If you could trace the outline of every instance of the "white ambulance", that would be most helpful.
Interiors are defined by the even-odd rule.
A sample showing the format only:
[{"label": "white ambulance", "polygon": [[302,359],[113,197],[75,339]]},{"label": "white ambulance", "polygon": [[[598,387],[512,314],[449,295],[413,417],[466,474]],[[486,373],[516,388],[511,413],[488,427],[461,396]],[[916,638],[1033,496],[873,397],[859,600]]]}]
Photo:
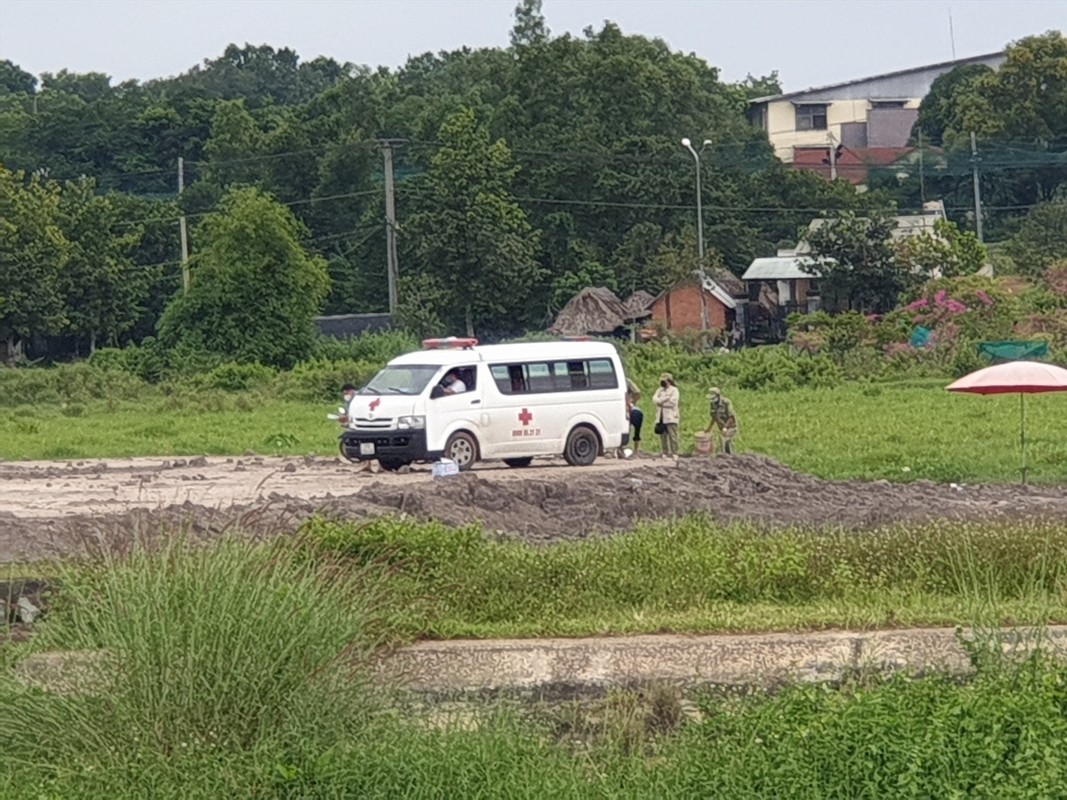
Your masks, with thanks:
[{"label": "white ambulance", "polygon": [[564,341],[478,346],[477,339],[425,339],[422,350],[392,359],[352,400],[348,409],[348,426],[339,439],[342,456],[353,462],[377,459],[384,469],[395,470],[409,464],[449,458],[465,471],[479,461],[502,460],[511,467],[527,467],[535,456],[562,456],[573,466],[591,465],[601,452],[628,444],[629,432],[625,401],[626,381],[618,353],[612,344],[592,341]]}]

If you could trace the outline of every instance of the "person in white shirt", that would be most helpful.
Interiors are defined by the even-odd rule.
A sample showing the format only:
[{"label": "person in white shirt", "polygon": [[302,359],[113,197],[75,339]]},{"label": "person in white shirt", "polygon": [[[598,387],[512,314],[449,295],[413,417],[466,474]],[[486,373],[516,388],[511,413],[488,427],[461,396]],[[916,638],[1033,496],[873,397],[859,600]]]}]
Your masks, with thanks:
[{"label": "person in white shirt", "polygon": [[455,371],[449,371],[445,376],[442,382],[445,394],[457,394],[466,392],[467,388],[465,384],[459,377]]}]

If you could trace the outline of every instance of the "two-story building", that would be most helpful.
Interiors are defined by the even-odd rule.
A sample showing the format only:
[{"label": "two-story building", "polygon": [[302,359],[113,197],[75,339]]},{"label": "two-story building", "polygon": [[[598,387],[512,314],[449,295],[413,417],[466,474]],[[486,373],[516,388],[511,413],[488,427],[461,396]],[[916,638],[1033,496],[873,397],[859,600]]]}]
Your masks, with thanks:
[{"label": "two-story building", "polygon": [[778,158],[799,168],[814,169],[830,177],[841,177],[858,184],[866,181],[866,165],[886,166],[906,155],[911,131],[917,119],[919,105],[937,78],[962,65],[984,65],[996,70],[1005,61],[1005,53],[1000,52],[944,62],[841,83],[750,100],[749,116],[753,123],[765,130]]}]

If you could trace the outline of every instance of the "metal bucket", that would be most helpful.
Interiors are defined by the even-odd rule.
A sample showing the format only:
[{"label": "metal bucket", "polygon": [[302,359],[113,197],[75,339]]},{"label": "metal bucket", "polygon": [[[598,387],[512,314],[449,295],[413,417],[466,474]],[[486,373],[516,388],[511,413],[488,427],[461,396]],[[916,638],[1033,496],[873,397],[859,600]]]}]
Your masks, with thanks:
[{"label": "metal bucket", "polygon": [[712,451],[713,443],[713,438],[711,434],[707,433],[697,433],[694,438],[695,440],[695,449],[697,454],[706,455]]}]

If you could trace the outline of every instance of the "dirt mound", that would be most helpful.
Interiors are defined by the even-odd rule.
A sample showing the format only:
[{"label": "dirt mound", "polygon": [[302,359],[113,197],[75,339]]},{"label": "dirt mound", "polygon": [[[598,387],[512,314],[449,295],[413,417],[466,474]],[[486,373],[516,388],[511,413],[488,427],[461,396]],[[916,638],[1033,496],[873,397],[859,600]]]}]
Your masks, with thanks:
[{"label": "dirt mound", "polygon": [[887,481],[826,481],[797,473],[772,460],[752,454],[729,458],[652,461],[606,470],[559,468],[475,472],[437,481],[424,476],[376,476],[351,493],[335,483],[331,487],[335,494],[316,499],[294,497],[278,492],[262,495],[256,502],[208,507],[190,501],[161,508],[56,517],[30,517],[0,514],[0,561],[21,561],[88,552],[102,545],[122,548],[138,535],[165,535],[181,529],[197,537],[211,538],[233,529],[264,536],[287,535],[303,520],[318,512],[342,518],[365,519],[395,513],[457,525],[480,521],[488,530],[518,536],[532,543],[576,539],[630,529],[637,520],[670,518],[701,511],[722,522],[744,520],[772,526],[836,526],[861,530],[902,521],[941,519],[973,520],[1047,518],[1067,521],[1067,487],[957,486],[923,482],[896,485]]},{"label": "dirt mound", "polygon": [[530,480],[503,484],[471,474],[457,480],[410,486],[373,485],[356,495],[331,501],[322,507],[329,512],[352,516],[397,512],[456,525],[478,520],[491,530],[516,534],[531,542],[583,538],[589,535],[631,528],[636,520],[669,518],[700,511],[722,522],[745,520],[776,526],[839,526],[851,529],[870,528],[906,520],[1052,517],[1067,520],[1067,489],[996,486],[957,487],[929,482],[894,484],[887,481],[825,481],[795,472],[772,460],[752,454],[730,458],[688,459],[606,474],[588,475],[576,472],[549,480]]}]

